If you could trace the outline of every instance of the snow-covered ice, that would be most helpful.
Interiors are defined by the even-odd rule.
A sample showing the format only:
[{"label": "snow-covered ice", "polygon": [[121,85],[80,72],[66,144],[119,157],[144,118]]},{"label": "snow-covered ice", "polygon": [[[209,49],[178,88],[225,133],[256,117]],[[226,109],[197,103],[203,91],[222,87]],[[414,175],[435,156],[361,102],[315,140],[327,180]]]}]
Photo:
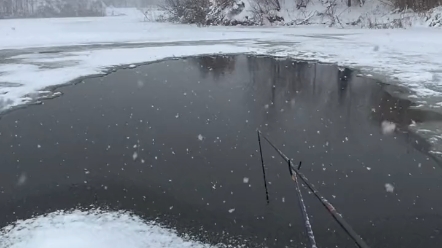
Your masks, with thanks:
[{"label": "snow-covered ice", "polygon": [[78,210],[71,212],[66,212],[58,211],[45,216],[39,216],[31,219],[18,221],[12,225],[3,228],[0,232],[0,247],[23,248],[53,248],[57,247],[72,248],[119,248],[176,247],[182,248],[186,247],[205,248],[213,246],[190,240],[186,240],[178,236],[174,231],[162,227],[153,222],[146,222],[136,216],[122,212],[106,212],[95,210],[87,212]]},{"label": "snow-covered ice", "polygon": [[[380,77],[385,81],[404,86],[411,90],[410,98],[421,104],[420,106],[442,112],[442,33],[438,29],[422,28],[383,30],[325,28],[316,26],[304,27],[208,27],[200,28],[190,25],[144,22],[141,14],[114,17],[33,19],[0,20],[0,32],[3,36],[0,40],[0,110],[3,110],[35,100],[39,95],[40,91],[50,86],[65,84],[80,77],[105,73],[116,66],[135,66],[140,63],[155,61],[167,58],[209,54],[229,54],[242,53],[279,56],[336,63],[340,65],[361,69],[363,74]],[[442,133],[431,135],[436,140],[442,140]],[[416,129],[423,128],[417,124]]]},{"label": "snow-covered ice", "polygon": [[[17,87],[2,88],[3,100],[11,100],[9,106],[22,103],[24,95],[51,85],[61,84],[82,76],[101,73],[107,68],[120,65],[131,65],[173,57],[217,53],[245,53],[268,54],[279,56],[289,56],[294,58],[318,60],[325,62],[335,62],[342,65],[361,68],[368,71],[382,74],[391,79],[397,78],[403,84],[416,91],[417,97],[439,96],[442,103],[441,72],[442,60],[442,48],[440,44],[442,33],[434,29],[424,28],[416,28],[405,30],[367,30],[314,27],[267,27],[263,28],[235,27],[212,27],[200,28],[188,25],[142,22],[141,17],[125,16],[121,17],[9,20],[1,20],[0,57],[3,49],[42,48],[60,51],[59,53],[35,53],[31,50],[22,51],[20,55],[5,58],[0,67],[0,83],[15,83]],[[132,45],[133,47],[108,48],[90,47],[85,45],[110,44],[114,43]],[[80,46],[76,49],[64,49],[68,46]],[[48,69],[47,64],[54,65]]]}]

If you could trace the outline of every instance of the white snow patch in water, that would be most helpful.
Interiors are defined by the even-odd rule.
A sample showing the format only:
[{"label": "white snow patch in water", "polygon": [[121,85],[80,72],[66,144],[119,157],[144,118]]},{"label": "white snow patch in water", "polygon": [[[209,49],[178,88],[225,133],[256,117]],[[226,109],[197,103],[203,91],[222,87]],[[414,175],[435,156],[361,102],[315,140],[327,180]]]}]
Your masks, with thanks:
[{"label": "white snow patch in water", "polygon": [[146,222],[137,216],[123,212],[106,212],[98,210],[94,210],[86,212],[77,210],[72,212],[66,212],[58,211],[44,216],[40,216],[26,220],[22,220],[1,229],[0,236],[0,247],[5,248],[94,248],[145,248],[149,247],[156,248],[185,248],[187,247],[198,248],[217,247],[191,240],[186,240],[178,236],[174,230],[168,229],[161,227],[154,222]]}]

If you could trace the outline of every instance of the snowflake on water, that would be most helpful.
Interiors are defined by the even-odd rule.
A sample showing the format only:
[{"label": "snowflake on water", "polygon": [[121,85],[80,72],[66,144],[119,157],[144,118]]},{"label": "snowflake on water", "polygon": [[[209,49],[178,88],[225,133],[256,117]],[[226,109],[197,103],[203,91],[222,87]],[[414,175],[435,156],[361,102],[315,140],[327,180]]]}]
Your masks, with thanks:
[{"label": "snowflake on water", "polygon": [[392,184],[388,183],[386,183],[385,186],[386,191],[390,193],[393,193],[394,191],[394,186]]}]

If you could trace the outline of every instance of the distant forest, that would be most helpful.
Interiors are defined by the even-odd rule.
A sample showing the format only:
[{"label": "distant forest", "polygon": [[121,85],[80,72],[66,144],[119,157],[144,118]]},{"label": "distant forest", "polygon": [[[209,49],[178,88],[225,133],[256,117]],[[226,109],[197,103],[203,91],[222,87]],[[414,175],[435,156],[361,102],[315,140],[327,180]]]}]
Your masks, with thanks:
[{"label": "distant forest", "polygon": [[100,0],[0,0],[0,18],[20,18],[43,17],[68,17],[91,16],[104,16],[105,14],[106,6],[104,2]]},{"label": "distant forest", "polygon": [[164,2],[164,0],[0,0],[0,19],[5,18],[24,18],[47,17],[73,17],[96,16],[104,16],[106,13],[106,6],[121,7],[146,7],[150,5],[157,5]]}]

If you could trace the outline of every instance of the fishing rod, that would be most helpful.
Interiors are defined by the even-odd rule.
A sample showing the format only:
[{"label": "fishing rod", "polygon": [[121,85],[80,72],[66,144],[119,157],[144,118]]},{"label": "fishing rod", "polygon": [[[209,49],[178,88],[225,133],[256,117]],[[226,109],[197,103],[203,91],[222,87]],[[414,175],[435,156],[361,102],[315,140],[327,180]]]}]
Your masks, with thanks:
[{"label": "fishing rod", "polygon": [[[341,214],[337,212],[333,205],[311,184],[309,182],[305,175],[298,170],[300,170],[301,162],[298,167],[299,168],[295,168],[288,157],[271,142],[266,136],[261,133],[261,131],[257,130],[259,143],[261,136],[272,146],[283,159],[287,161],[289,169],[291,175],[293,180],[297,182],[297,175],[309,189],[328,211],[334,219],[348,235],[355,243],[359,248],[370,248],[365,242],[354,230],[344,219]],[[261,158],[263,170],[265,174],[264,163],[262,158],[262,154],[261,143],[260,145]],[[306,209],[304,204],[304,209],[302,206],[304,216],[306,213]],[[266,190],[267,198],[268,200],[267,185]],[[313,242],[311,245],[313,246]]]},{"label": "fishing rod", "polygon": [[[317,248],[316,242],[312,227],[308,216],[307,209],[305,205],[301,190],[299,184],[297,177],[297,175],[292,173],[291,166],[291,162],[289,159],[288,164],[289,169],[291,176],[291,177],[295,182],[298,199],[303,216],[304,220],[304,224],[310,242],[310,246],[313,248]],[[300,168],[301,164],[301,162],[300,161],[298,168]]]}]

